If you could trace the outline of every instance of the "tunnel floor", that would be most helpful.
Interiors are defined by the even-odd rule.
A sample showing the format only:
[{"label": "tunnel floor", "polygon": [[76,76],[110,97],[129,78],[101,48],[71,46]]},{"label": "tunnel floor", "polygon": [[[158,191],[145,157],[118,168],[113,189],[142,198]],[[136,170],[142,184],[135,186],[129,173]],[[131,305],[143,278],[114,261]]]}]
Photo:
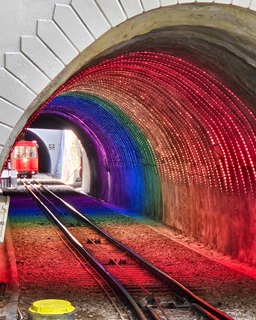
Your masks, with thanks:
[{"label": "tunnel floor", "polygon": [[[85,210],[86,214],[113,236],[136,251],[147,260],[156,265],[162,270],[191,288],[195,288],[202,292],[203,297],[209,299],[222,310],[236,319],[256,319],[256,277],[255,270],[237,263],[228,257],[222,256],[210,248],[205,247],[159,223],[149,219],[119,214],[117,210],[92,201],[82,194],[61,194],[64,198],[79,210]],[[69,300],[76,308],[76,319],[109,319],[109,305],[95,286],[92,280],[86,273],[82,275],[77,270],[79,263],[71,262],[72,255],[59,236],[54,227],[50,225],[47,219],[39,213],[32,200],[21,193],[11,199],[9,215],[12,238],[18,271],[18,275],[20,294],[19,306],[25,320],[27,319],[28,309],[34,301],[52,298]]]}]

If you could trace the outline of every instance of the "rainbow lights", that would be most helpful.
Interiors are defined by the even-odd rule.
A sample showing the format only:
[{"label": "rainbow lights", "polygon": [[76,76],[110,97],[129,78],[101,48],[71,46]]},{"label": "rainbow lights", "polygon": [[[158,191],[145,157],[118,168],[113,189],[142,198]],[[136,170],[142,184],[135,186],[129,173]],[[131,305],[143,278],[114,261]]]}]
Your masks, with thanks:
[{"label": "rainbow lights", "polygon": [[54,112],[68,118],[83,128],[91,138],[97,152],[102,189],[100,195],[103,199],[125,207],[155,214],[161,207],[160,197],[163,183],[168,182],[181,185],[196,186],[230,194],[242,195],[255,194],[256,171],[255,167],[256,153],[255,116],[229,89],[204,71],[184,60],[167,54],[154,52],[133,52],[113,59],[107,60],[96,66],[83,71],[66,83],[47,103],[43,112]]},{"label": "rainbow lights", "polygon": [[[160,211],[160,195],[159,178],[157,174],[157,167],[155,157],[151,146],[149,142],[142,133],[122,111],[113,104],[103,99],[93,95],[70,92],[55,97],[45,108],[43,112],[66,118],[73,122],[82,130],[87,134],[90,142],[93,146],[97,160],[97,177],[100,181],[97,197],[104,200],[137,212],[144,212],[149,214],[156,203],[157,196],[157,207],[159,213]],[[145,189],[148,183],[150,188]]]}]

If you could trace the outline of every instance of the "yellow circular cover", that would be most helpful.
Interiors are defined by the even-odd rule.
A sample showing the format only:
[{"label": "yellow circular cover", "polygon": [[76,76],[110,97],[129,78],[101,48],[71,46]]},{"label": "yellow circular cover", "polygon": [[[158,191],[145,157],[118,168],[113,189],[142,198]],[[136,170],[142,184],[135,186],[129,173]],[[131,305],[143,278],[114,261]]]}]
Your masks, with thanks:
[{"label": "yellow circular cover", "polygon": [[40,314],[47,315],[57,315],[69,313],[73,312],[75,309],[71,304],[70,302],[65,300],[51,299],[48,299],[44,300],[39,300],[33,303],[31,307],[29,309],[30,312]]}]

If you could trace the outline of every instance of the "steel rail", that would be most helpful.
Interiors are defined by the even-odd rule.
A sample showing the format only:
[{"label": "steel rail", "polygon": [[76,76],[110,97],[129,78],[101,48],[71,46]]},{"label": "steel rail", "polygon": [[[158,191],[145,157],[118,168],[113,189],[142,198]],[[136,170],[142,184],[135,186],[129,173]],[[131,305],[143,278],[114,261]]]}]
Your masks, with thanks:
[{"label": "steel rail", "polygon": [[65,205],[72,211],[78,215],[81,219],[90,224],[90,226],[122,250],[127,251],[131,256],[136,258],[144,267],[157,275],[163,280],[167,282],[175,292],[176,294],[184,297],[188,301],[196,308],[206,315],[209,319],[230,320],[234,320],[233,318],[213,306],[206,301],[199,297],[179,282],[170,276],[153,265],[138,254],[126,246],[115,239],[110,235],[96,225],[85,216],[68,203],[55,194],[48,188],[42,185],[40,186],[51,194]]},{"label": "steel rail", "polygon": [[52,220],[64,234],[69,242],[81,256],[91,263],[100,274],[107,278],[110,283],[122,294],[141,320],[148,320],[144,314],[139,306],[127,291],[119,282],[116,278],[107,271],[102,264],[97,261],[67,229],[45,205],[35,193],[24,184],[25,187],[28,191],[33,197],[41,208],[48,216]]}]

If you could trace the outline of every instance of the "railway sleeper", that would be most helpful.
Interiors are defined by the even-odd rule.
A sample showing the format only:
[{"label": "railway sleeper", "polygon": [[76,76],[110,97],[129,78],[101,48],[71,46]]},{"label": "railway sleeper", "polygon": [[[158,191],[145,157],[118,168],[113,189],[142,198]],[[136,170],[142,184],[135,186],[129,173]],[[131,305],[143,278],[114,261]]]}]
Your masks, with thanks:
[{"label": "railway sleeper", "polygon": [[101,244],[101,239],[99,238],[95,239],[87,239],[87,244]]},{"label": "railway sleeper", "polygon": [[[140,299],[138,303],[140,307],[145,308],[145,307],[150,308],[158,308],[160,303],[161,307],[165,309],[188,309],[190,308],[195,306],[185,299],[180,297],[176,297],[176,301],[169,299],[168,300],[164,298],[157,298],[157,302],[156,300],[154,292],[153,294],[148,295]],[[197,308],[197,305],[194,307]]]}]

